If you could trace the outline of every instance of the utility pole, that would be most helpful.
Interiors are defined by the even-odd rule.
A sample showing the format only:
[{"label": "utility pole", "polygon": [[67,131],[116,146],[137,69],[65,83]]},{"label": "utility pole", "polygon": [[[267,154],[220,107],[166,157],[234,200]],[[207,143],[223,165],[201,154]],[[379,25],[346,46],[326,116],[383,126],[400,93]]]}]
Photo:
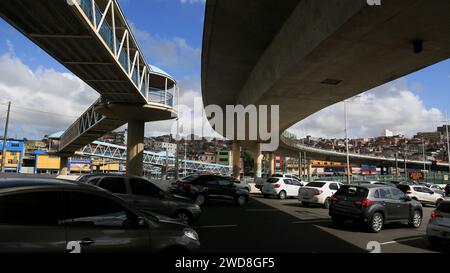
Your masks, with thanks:
[{"label": "utility pole", "polygon": [[398,153],[396,150],[395,157],[396,170],[396,174],[397,180],[399,175],[399,171],[398,167],[399,169],[398,160]]},{"label": "utility pole", "polygon": [[425,174],[426,171],[426,159],[425,148],[425,144],[423,136],[422,137],[422,146],[423,150],[422,148],[423,156],[423,170]]},{"label": "utility pole", "polygon": [[347,184],[351,184],[350,172],[350,168],[349,149],[349,141],[348,137],[347,120],[347,103],[345,99],[344,101],[344,106],[345,124],[345,139],[346,151],[347,169]]},{"label": "utility pole", "polygon": [[404,168],[405,176],[405,180],[408,181],[407,163],[407,141],[405,142],[404,153]]},{"label": "utility pole", "polygon": [[184,145],[184,177],[186,177],[186,168],[187,152],[187,143],[185,138]]},{"label": "utility pole", "polygon": [[11,102],[8,102],[8,107],[6,120],[4,133],[3,146],[2,155],[1,168],[1,172],[4,173],[5,173],[5,169],[6,153],[7,138],[8,132],[9,120],[10,114]]}]

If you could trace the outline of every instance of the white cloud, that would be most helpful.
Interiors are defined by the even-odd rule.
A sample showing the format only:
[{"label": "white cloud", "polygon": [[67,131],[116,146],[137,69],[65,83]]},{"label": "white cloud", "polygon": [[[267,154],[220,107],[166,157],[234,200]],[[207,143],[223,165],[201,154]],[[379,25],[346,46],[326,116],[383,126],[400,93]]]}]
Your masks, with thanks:
[{"label": "white cloud", "polygon": [[[348,119],[349,137],[362,137],[379,136],[385,128],[397,133],[402,133],[410,136],[420,131],[435,131],[437,127],[443,119],[443,115],[441,111],[435,108],[427,108],[424,104],[420,97],[409,90],[405,80],[400,80],[393,83],[384,85],[362,94],[358,97],[350,100],[348,103]],[[323,110],[309,117],[303,121],[290,128],[290,131],[294,132],[302,136],[309,135],[317,137],[344,137],[344,110],[343,103],[338,103]]]},{"label": "white cloud", "polygon": [[[202,132],[201,134],[206,137],[213,137],[220,138],[221,136],[214,131],[204,115],[203,111],[194,111],[195,106],[197,110],[204,110],[200,88],[200,79],[197,77],[186,77],[179,81],[180,95],[179,101],[182,106],[179,111],[182,112],[187,106],[191,111],[189,117],[185,116],[180,118],[179,129],[180,127],[180,135],[183,125],[192,129],[192,133],[196,133],[196,135],[201,135],[195,132]],[[156,136],[170,134],[172,129],[176,127],[176,120],[172,120],[168,121],[163,121],[147,123],[146,128],[146,136]],[[175,100],[175,104],[177,104],[177,100]],[[174,137],[176,134],[174,130]]]},{"label": "white cloud", "polygon": [[[46,134],[50,134],[58,131],[67,129],[70,124],[94,102],[99,95],[79,79],[71,74],[58,72],[52,69],[43,68],[39,68],[34,71],[10,52],[0,56],[0,102],[4,103],[8,101],[12,101],[12,109],[10,121],[10,132],[9,136],[14,137],[41,138]],[[28,109],[33,109],[46,112],[56,113],[59,115],[53,115],[27,110]],[[0,116],[3,117],[6,115],[6,108],[2,106]],[[8,42],[8,46],[12,51],[13,47],[12,44]]]},{"label": "white cloud", "polygon": [[161,37],[157,35],[153,35],[143,30],[138,29],[132,23],[131,26],[134,33],[149,63],[173,72],[181,71],[183,75],[190,74],[193,70],[200,72],[201,50],[202,49],[191,47],[184,38],[177,37],[167,38]]}]

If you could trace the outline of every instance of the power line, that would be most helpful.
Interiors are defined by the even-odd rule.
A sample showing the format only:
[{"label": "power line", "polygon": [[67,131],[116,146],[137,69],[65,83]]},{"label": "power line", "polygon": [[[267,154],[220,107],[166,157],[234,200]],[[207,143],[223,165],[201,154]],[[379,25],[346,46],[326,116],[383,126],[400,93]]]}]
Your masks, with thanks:
[{"label": "power line", "polygon": [[[77,116],[73,116],[65,114],[60,113],[52,112],[37,110],[29,108],[22,107],[16,106],[14,106],[14,108],[19,109],[26,111],[38,113],[49,115],[51,115],[55,116],[55,115],[59,116],[63,116],[71,118],[78,118]],[[15,112],[17,111],[13,111],[11,112]]]}]

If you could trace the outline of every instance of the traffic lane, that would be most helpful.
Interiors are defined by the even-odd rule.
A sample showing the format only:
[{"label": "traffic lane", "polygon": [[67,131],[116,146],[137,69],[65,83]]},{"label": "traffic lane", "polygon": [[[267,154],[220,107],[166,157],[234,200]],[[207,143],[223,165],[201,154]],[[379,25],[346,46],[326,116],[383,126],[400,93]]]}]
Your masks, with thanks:
[{"label": "traffic lane", "polygon": [[333,252],[357,253],[365,251],[311,224],[299,225],[293,223],[299,219],[289,214],[251,198],[249,202],[246,206],[241,207],[231,204],[220,203],[214,204],[208,204],[202,207],[202,216],[198,224],[195,228],[199,235],[201,244],[200,253],[288,253]]},{"label": "traffic lane", "polygon": [[373,241],[380,243],[382,252],[395,253],[395,252],[404,253],[415,253],[432,252],[437,251],[430,248],[426,236],[426,228],[434,207],[423,207],[423,223],[419,229],[414,229],[410,228],[405,224],[399,223],[387,224],[383,230],[379,234],[368,233],[364,225],[360,225],[349,222],[338,228],[334,226],[328,214],[328,210],[318,206],[313,206],[306,208],[301,206],[300,202],[295,199],[280,200],[272,198],[265,198],[257,194],[253,197],[267,205],[276,208],[289,214],[294,217],[298,218],[297,224],[313,224],[324,231],[329,233],[365,250],[369,242]]}]

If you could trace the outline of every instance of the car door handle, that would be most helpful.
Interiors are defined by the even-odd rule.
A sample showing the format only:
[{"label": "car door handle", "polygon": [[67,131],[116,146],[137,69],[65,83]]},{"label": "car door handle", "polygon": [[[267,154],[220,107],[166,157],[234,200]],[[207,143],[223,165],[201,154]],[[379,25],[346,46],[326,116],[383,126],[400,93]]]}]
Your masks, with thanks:
[{"label": "car door handle", "polygon": [[80,245],[85,246],[89,246],[95,243],[95,241],[91,239],[87,238],[84,239],[83,238],[80,242]]}]

